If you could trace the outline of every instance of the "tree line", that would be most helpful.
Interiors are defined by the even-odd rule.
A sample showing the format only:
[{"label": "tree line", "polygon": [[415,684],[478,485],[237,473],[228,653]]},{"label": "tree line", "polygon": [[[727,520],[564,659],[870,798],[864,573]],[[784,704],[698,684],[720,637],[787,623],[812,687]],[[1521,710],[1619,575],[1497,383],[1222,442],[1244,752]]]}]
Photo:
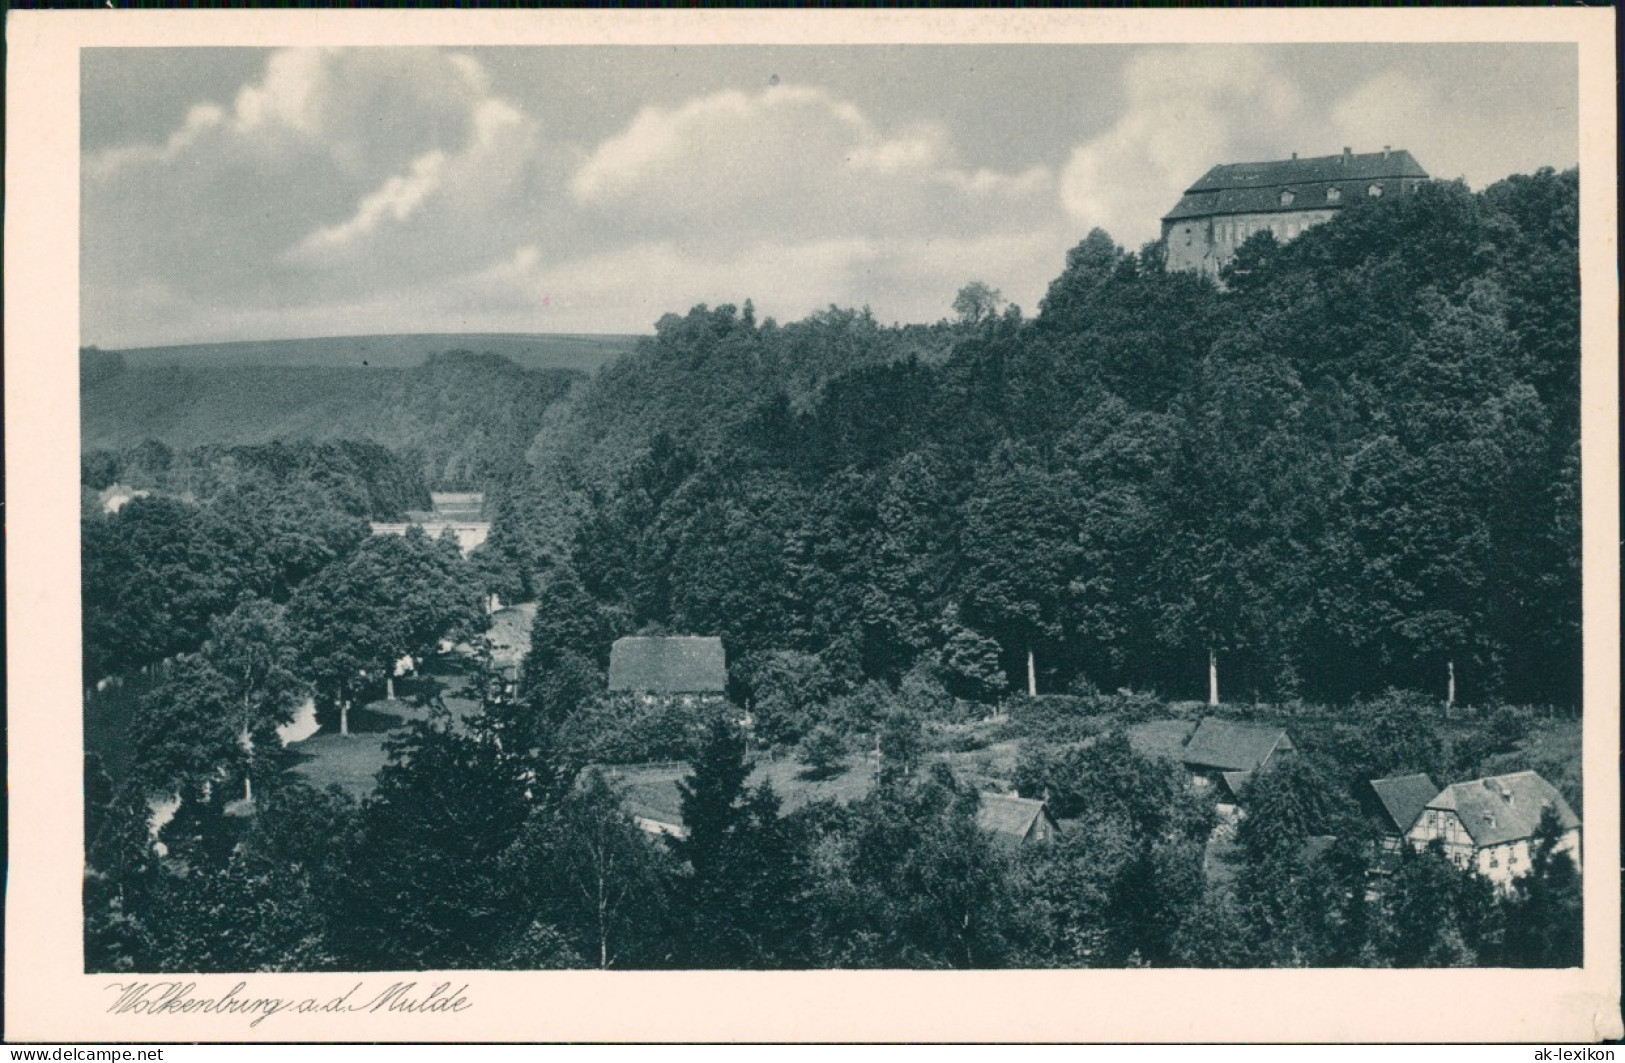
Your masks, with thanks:
[{"label": "tree line", "polygon": [[538,437],[535,466],[498,512],[492,548],[539,595],[556,586],[584,589],[582,630],[718,633],[725,637],[743,698],[750,698],[774,653],[810,654],[842,689],[927,668],[959,695],[995,700],[1009,690],[1152,689],[1167,695],[1346,701],[1398,686],[1450,700],[1578,705],[1580,646],[1577,173],[1545,170],[1472,193],[1459,184],[1429,183],[1412,196],[1353,206],[1282,247],[1263,232],[1244,245],[1219,286],[1191,273],[1165,271],[1156,243],[1131,254],[1098,230],[1073,249],[1034,318],[968,297],[958,323],[885,329],[866,314],[830,313],[784,327],[729,305],[667,316],[637,355],[611,368],[571,404],[578,421]]},{"label": "tree line", "polygon": [[[1349,803],[1351,782],[1390,770],[1455,770],[1497,751],[1443,749],[1375,695],[1396,686],[1443,699],[1579,704],[1577,173],[1540,172],[1473,193],[1452,184],[1349,209],[1284,247],[1257,235],[1216,285],[1163,267],[1157,244],[1131,254],[1097,231],[1073,250],[1034,319],[968,288],[957,322],[887,329],[865,312],[833,310],[785,326],[730,305],[665,317],[652,340],[559,406],[537,402],[503,437],[491,542],[471,558],[424,536],[368,537],[366,522],[425,493],[419,462],[357,443],[173,451],[159,443],[84,458],[87,489],[124,477],[161,490],[84,522],[85,685],[146,670],[119,781],[87,763],[87,957],[92,970],[288,970],[465,967],[941,967],[1318,964],[1569,964],[1578,954],[1578,878],[1544,839],[1531,878],[1505,898],[1431,853],[1407,855],[1368,896],[1369,831]],[[1240,836],[1242,887],[1214,890],[1203,871],[1212,813],[1187,793],[1176,766],[1141,756],[1112,728],[1078,731],[1077,706],[1124,716],[1140,691],[1199,697],[1216,684],[1224,695],[1353,703],[1351,717],[1418,762],[1398,765],[1353,734],[1337,757],[1259,780]],[[439,713],[401,735],[371,797],[313,792],[277,769],[274,731],[308,695],[338,728],[355,699],[387,682],[397,659],[480,629],[482,591],[539,598],[520,695],[461,723]],[[601,693],[609,643],[619,634],[664,631],[721,635],[758,743],[801,748],[816,771],[873,737],[882,776],[867,797],[786,814],[772,790],[748,787],[743,738],[726,719],[651,719]],[[1050,797],[1071,827],[1056,846],[1011,854],[975,828],[975,791],[928,761],[924,728],[1036,687],[1031,707],[1016,784]],[[597,761],[657,756],[665,748],[694,759],[682,793],[687,839],[666,843],[635,830]],[[146,826],[153,793],[185,795],[156,855]],[[1329,852],[1307,852],[1315,833],[1342,838]]]},{"label": "tree line", "polygon": [[848,804],[817,801],[786,815],[771,786],[749,786],[744,736],[725,719],[713,722],[679,791],[686,837],[653,838],[629,822],[614,786],[596,771],[578,772],[499,709],[459,727],[442,715],[414,725],[396,741],[375,793],[358,803],[336,788],[320,793],[285,777],[266,791],[252,819],[221,814],[218,797],[189,804],[161,833],[171,854],[160,861],[144,843],[144,806],[86,804],[95,823],[87,882],[87,964],[92,971],[159,971],[640,968],[685,969],[1571,965],[1580,962],[1579,879],[1549,822],[1535,845],[1532,871],[1504,896],[1432,850],[1395,857],[1379,892],[1370,890],[1371,851],[1356,827],[1324,851],[1304,845],[1312,832],[1352,825],[1312,763],[1261,775],[1237,840],[1244,864],[1234,887],[1212,885],[1203,862],[1213,809],[1190,790],[1177,766],[1137,754],[1119,731],[1063,753],[1027,757],[1021,772],[1046,786],[1067,827],[1053,844],[1010,849],[977,827],[977,794],[891,734],[874,789]]}]

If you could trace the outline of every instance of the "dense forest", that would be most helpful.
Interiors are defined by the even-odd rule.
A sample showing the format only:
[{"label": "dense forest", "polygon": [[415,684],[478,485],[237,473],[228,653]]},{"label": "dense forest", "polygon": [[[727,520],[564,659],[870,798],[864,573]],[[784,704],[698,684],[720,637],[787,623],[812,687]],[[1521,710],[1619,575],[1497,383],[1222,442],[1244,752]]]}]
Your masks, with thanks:
[{"label": "dense forest", "polygon": [[[89,970],[813,967],[1568,965],[1580,959],[1579,876],[1544,824],[1530,873],[1506,894],[1428,850],[1375,866],[1373,821],[1356,788],[1378,774],[1426,771],[1451,780],[1527,766],[1539,721],[1577,711],[1580,697],[1578,174],[1540,171],[1473,193],[1456,183],[1352,207],[1284,246],[1255,235],[1218,284],[1164,268],[1157,243],[1131,253],[1097,230],[1077,245],[1032,318],[980,283],[961,291],[954,321],[888,328],[867,312],[833,308],[792,324],[758,319],[749,302],[667,315],[634,353],[575,384],[475,355],[439,358],[296,442],[310,408],[246,439],[86,432],[86,492],[117,482],[151,491],[110,513],[88,506],[83,528],[86,707],[125,691],[121,740],[86,761],[86,960]],[[1232,880],[1210,872],[1214,810],[1175,764],[1133,745],[1132,727],[1207,698],[1290,715],[1303,758],[1249,783]],[[308,696],[329,731],[385,687],[403,654],[422,660],[460,639],[473,653],[449,665],[478,711],[450,713],[434,678],[413,687],[421,717],[388,740],[389,758],[366,795],[311,788],[286,771],[273,734]],[[604,693],[609,643],[621,634],[720,634],[732,683],[727,711],[687,714]],[[422,506],[428,489],[483,487],[493,531],[471,556],[423,534],[368,537],[366,522]],[[978,772],[1047,801],[1066,828],[1057,844],[1008,852],[976,826]],[[628,817],[614,766],[680,758],[683,837],[651,838]],[[484,593],[537,602],[518,690],[506,694],[480,653]],[[849,801],[816,800],[791,810],[752,770],[791,757],[812,776],[872,763],[873,783]],[[92,358],[83,387],[108,396],[130,368]],[[176,796],[179,809],[150,844],[153,796]],[[216,413],[158,413],[158,424],[199,424]],[[1542,765],[1578,807],[1578,777]],[[1017,750],[1007,771],[988,756],[993,739]]]},{"label": "dense forest", "polygon": [[643,350],[605,371],[537,437],[528,479],[499,505],[491,546],[537,594],[555,580],[582,586],[613,631],[661,630],[722,633],[746,698],[767,655],[786,650],[814,655],[840,686],[931,668],[961,695],[991,699],[1026,684],[1029,656],[1039,692],[1150,689],[1170,696],[1227,695],[1343,701],[1394,686],[1464,699],[1577,704],[1580,681],[1577,174],[1541,171],[1472,194],[1459,184],[1434,184],[1401,201],[1354,207],[1282,247],[1264,232],[1243,248],[1219,289],[1191,274],[1164,272],[1156,244],[1130,254],[1097,230],[1074,249],[1033,319],[971,299],[956,325],[884,329],[865,313],[834,310],[788,326],[755,319],[748,303],[667,315]]}]

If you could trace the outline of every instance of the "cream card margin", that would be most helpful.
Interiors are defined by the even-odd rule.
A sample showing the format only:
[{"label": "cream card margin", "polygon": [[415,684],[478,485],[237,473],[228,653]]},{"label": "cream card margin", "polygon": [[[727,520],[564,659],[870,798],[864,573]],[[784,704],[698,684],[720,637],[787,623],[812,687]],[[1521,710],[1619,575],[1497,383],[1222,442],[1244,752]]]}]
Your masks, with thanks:
[{"label": "cream card margin", "polygon": [[[72,1041],[348,1040],[1371,1041],[1587,1041],[1619,1035],[1619,572],[1615,54],[1612,10],[1460,9],[1392,11],[792,12],[10,12],[8,17],[5,380],[10,865],[6,909],[5,1027],[8,1039]],[[79,48],[88,46],[475,45],[553,44],[1432,41],[1575,42],[1579,51],[1584,329],[1583,467],[1586,648],[1586,968],[1572,971],[1186,971],[699,973],[457,973],[403,976],[425,987],[443,979],[467,987],[473,1008],[459,1015],[278,1015],[251,1028],[241,1016],[110,1016],[110,977],[83,975],[80,902],[81,838],[77,444]],[[351,987],[357,975],[202,976],[196,996],[220,995],[242,979],[251,995],[327,999]],[[364,980],[376,992],[396,979],[375,973]]]}]

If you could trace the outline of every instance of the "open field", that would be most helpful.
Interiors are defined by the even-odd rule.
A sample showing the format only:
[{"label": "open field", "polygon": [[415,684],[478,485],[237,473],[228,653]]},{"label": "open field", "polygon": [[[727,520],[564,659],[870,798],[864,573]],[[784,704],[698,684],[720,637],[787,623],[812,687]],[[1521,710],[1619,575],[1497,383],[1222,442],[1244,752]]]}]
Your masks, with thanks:
[{"label": "open field", "polygon": [[[830,800],[843,804],[860,800],[875,786],[877,763],[873,753],[850,753],[840,774],[825,778],[809,776],[806,765],[793,757],[757,758],[746,785],[753,788],[768,783],[781,801],[781,812],[788,814],[817,801]],[[618,765],[604,769],[607,777],[623,792],[626,809],[634,815],[671,824],[681,824],[679,782],[692,771],[686,763],[666,762],[647,765]],[[947,763],[961,781],[979,789],[1006,791],[1018,748],[1016,742],[1002,742],[974,752],[927,754],[925,763]]]},{"label": "open field", "polygon": [[427,682],[397,681],[398,701],[375,700],[350,711],[350,735],[340,735],[330,720],[324,728],[303,741],[290,744],[284,752],[291,762],[287,771],[320,790],[335,784],[359,799],[375,789],[377,773],[389,758],[385,745],[388,739],[411,721],[426,719],[430,711],[418,701],[419,696],[428,694],[433,683],[443,684],[442,700],[455,719],[461,720],[480,711],[479,699],[469,696],[466,674],[449,670],[442,665],[425,667]]},{"label": "open field", "polygon": [[591,372],[634,348],[639,336],[617,334],[439,333],[431,334],[373,335],[214,343],[127,349],[120,352],[130,367],[206,366],[219,367],[294,367],[405,368],[421,364],[428,356],[454,350],[496,353],[526,368],[561,368]]},{"label": "open field", "polygon": [[[873,787],[876,766],[870,756],[849,756],[844,772],[830,778],[814,779],[805,776],[805,766],[793,759],[758,760],[747,781],[747,786],[753,788],[767,782],[782,801],[781,812],[788,813],[816,801],[826,799],[844,803],[859,799]],[[634,815],[671,824],[681,824],[679,781],[690,774],[690,767],[682,762],[641,766],[621,766],[606,770],[606,776],[623,792],[625,807]]]}]

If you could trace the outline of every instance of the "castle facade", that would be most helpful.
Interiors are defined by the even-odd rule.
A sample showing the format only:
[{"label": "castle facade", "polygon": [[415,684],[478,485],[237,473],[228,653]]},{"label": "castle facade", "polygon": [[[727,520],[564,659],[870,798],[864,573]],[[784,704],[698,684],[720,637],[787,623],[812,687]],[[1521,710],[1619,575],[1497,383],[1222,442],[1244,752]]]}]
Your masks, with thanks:
[{"label": "castle facade", "polygon": [[1413,193],[1429,176],[1408,151],[1385,148],[1380,152],[1356,154],[1346,147],[1341,155],[1264,162],[1217,164],[1185,192],[1176,206],[1161,219],[1167,269],[1194,270],[1215,278],[1249,236],[1269,228],[1279,243],[1289,241],[1311,226],[1327,220],[1345,206],[1362,200]]}]

